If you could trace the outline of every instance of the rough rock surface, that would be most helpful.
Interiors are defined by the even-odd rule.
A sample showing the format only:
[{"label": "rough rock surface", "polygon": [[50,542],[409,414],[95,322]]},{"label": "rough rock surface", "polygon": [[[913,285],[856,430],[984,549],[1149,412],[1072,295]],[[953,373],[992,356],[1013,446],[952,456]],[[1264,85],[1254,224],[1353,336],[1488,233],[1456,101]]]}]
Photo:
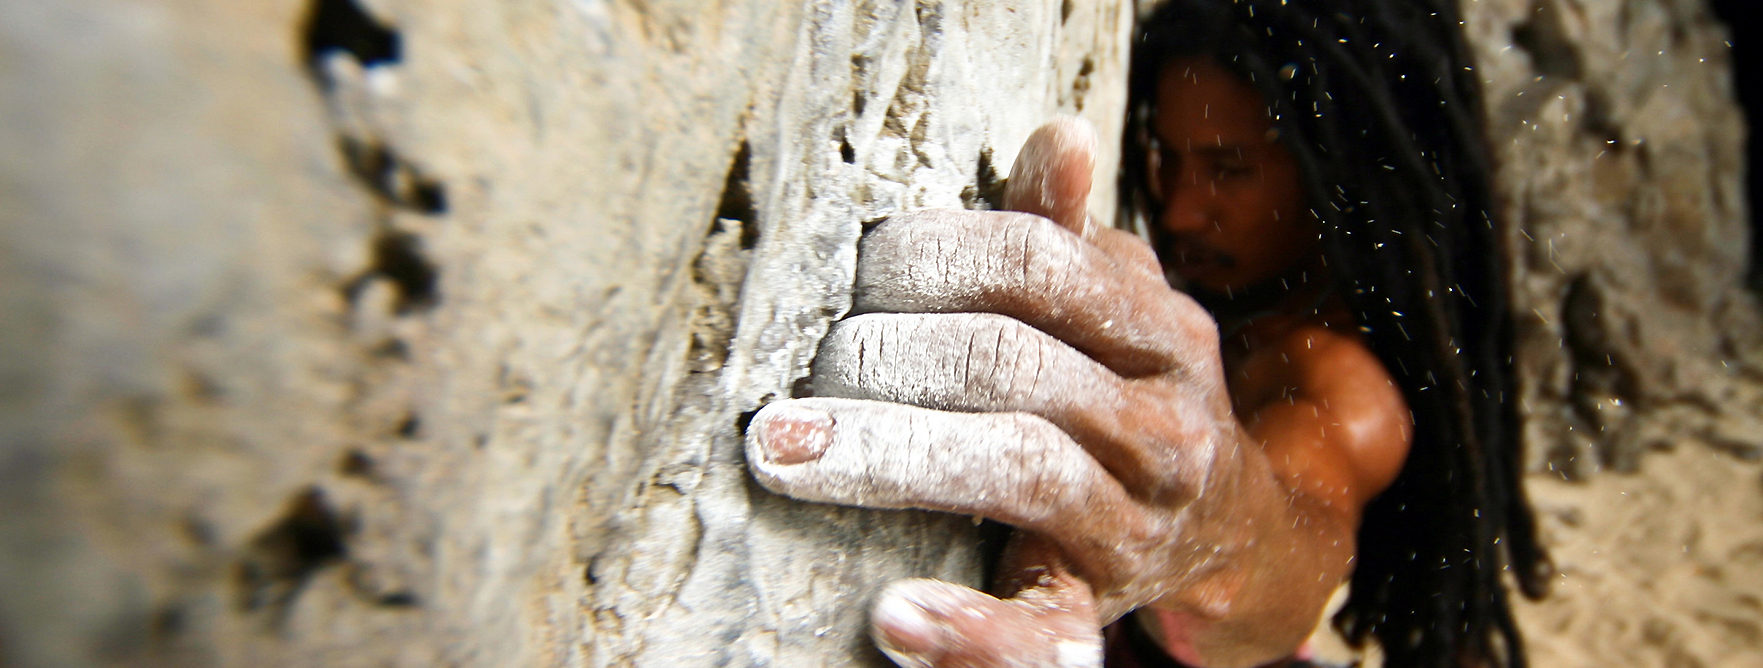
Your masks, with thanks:
[{"label": "rough rock surface", "polygon": [[[843,312],[860,225],[909,206],[985,206],[1024,136],[1053,112],[1080,113],[1117,136],[1131,7],[1125,2],[567,0],[551,2],[276,0],[270,2],[73,0],[0,4],[0,374],[0,665],[815,665],[878,660],[861,634],[864,598],[881,582],[913,573],[977,582],[982,566],[966,519],[791,504],[752,486],[738,455],[740,416],[794,389],[827,322]],[[1465,0],[1488,86],[1489,113],[1521,271],[1526,399],[1535,464],[1574,474],[1633,466],[1642,450],[1689,434],[1752,457],[1762,441],[1756,311],[1740,285],[1746,245],[1737,169],[1740,125],[1730,105],[1720,31],[1696,0]]]},{"label": "rough rock surface", "polygon": [[1744,120],[1734,103],[1726,30],[1701,0],[1465,0],[1463,7],[1485,85],[1488,124],[1517,275],[1516,303],[1530,466],[1577,478],[1605,469],[1635,471],[1644,452],[1691,438],[1749,459],[1763,455],[1763,349],[1755,295],[1744,288],[1750,233],[1743,183]]},{"label": "rough rock surface", "polygon": [[883,581],[914,574],[979,582],[974,528],[966,518],[852,510],[785,502],[751,484],[738,452],[741,415],[793,390],[828,322],[845,310],[860,225],[906,207],[984,205],[1024,136],[1055,112],[1084,114],[1117,137],[1131,9],[1122,3],[921,1],[529,2],[286,0],[271,2],[80,0],[0,4],[0,433],[0,665],[817,665],[879,660],[862,634],[866,599]]}]

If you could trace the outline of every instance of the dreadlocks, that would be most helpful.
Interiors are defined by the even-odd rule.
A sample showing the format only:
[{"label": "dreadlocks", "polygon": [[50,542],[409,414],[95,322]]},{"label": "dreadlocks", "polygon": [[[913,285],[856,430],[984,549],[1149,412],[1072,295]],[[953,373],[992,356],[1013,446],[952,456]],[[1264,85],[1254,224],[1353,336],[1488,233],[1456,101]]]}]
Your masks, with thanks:
[{"label": "dreadlocks", "polygon": [[1402,387],[1415,423],[1412,450],[1396,483],[1365,510],[1350,598],[1334,623],[1355,644],[1375,635],[1393,666],[1524,665],[1524,655],[1500,573],[1512,569],[1526,594],[1540,596],[1548,567],[1535,538],[1532,513],[1520,486],[1518,426],[1504,266],[1480,118],[1479,86],[1471,69],[1454,0],[1170,0],[1149,19],[1134,55],[1124,180],[1136,214],[1150,218],[1151,199],[1145,192],[1146,156],[1159,67],[1176,58],[1206,55],[1260,90],[1282,139],[1299,162],[1307,202],[1319,222],[1330,275],[1380,359]]}]

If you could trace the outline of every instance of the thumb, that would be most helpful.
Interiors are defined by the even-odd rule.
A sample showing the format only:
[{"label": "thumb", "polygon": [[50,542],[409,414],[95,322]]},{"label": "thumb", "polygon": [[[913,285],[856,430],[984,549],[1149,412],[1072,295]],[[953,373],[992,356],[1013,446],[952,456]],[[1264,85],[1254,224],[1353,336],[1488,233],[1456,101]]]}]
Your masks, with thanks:
[{"label": "thumb", "polygon": [[1067,575],[1054,586],[1064,590],[1055,595],[1042,592],[1039,599],[1020,598],[1003,600],[951,583],[922,579],[898,581],[888,586],[878,597],[871,613],[871,634],[884,654],[902,666],[981,668],[1012,668],[1022,666],[1040,666],[1064,668],[1100,668],[1103,659],[1102,640],[1087,585]]},{"label": "thumb", "polygon": [[1099,139],[1090,122],[1074,117],[1061,117],[1038,128],[1026,141],[1013,166],[1005,189],[1004,202],[1005,209],[1044,216],[1087,240],[1095,236],[1087,212],[1087,201],[1092,188],[1092,176]]}]

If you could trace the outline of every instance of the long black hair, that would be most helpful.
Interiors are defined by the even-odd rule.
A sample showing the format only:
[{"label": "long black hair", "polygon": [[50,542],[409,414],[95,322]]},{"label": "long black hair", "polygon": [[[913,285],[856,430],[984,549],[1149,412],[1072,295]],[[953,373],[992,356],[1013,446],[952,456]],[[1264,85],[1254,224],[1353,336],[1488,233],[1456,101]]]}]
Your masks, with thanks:
[{"label": "long black hair", "polygon": [[1134,50],[1123,184],[1135,216],[1156,220],[1145,186],[1146,156],[1159,67],[1176,58],[1204,56],[1235,72],[1262,92],[1282,140],[1299,162],[1307,203],[1320,223],[1329,273],[1376,354],[1401,386],[1416,426],[1410,455],[1393,486],[1365,508],[1349,599],[1334,623],[1354,643],[1375,635],[1391,666],[1525,665],[1521,637],[1513,622],[1502,572],[1511,571],[1527,595],[1540,596],[1547,578],[1547,561],[1536,541],[1533,516],[1520,484],[1520,444],[1512,363],[1513,337],[1500,225],[1495,215],[1477,82],[1453,0],[1170,0],[1145,22]]}]

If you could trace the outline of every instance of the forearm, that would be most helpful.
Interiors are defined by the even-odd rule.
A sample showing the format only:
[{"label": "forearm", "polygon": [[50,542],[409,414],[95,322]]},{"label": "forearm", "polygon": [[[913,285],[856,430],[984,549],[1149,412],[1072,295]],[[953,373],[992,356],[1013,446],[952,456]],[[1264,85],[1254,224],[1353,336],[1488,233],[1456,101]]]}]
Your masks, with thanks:
[{"label": "forearm", "polygon": [[1204,499],[1196,503],[1194,511],[1213,513],[1206,521],[1191,525],[1213,527],[1209,534],[1189,538],[1191,550],[1204,556],[1195,564],[1196,584],[1154,602],[1144,621],[1177,659],[1194,665],[1213,666],[1255,665],[1292,654],[1312,630],[1331,594],[1349,572],[1354,551],[1354,517],[1313,494],[1291,487],[1276,474],[1263,449],[1249,445],[1240,449],[1239,463],[1220,475],[1207,495],[1231,500],[1227,507],[1208,508]]}]

